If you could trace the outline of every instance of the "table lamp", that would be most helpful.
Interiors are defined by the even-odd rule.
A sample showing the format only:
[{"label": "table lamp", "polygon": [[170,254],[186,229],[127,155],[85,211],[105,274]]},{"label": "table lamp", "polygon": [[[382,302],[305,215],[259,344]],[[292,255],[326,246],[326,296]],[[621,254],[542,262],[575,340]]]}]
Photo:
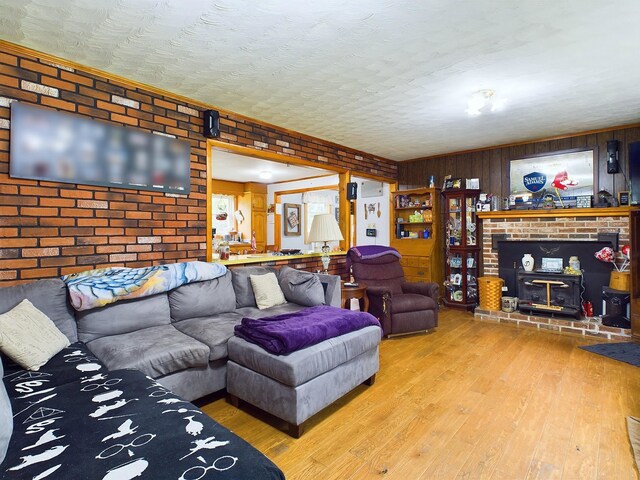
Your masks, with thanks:
[{"label": "table lamp", "polygon": [[322,255],[321,259],[325,273],[327,273],[330,261],[330,257],[329,254],[330,248],[327,242],[344,240],[337,222],[332,214],[319,214],[314,216],[308,238],[309,242],[324,242],[322,249]]}]

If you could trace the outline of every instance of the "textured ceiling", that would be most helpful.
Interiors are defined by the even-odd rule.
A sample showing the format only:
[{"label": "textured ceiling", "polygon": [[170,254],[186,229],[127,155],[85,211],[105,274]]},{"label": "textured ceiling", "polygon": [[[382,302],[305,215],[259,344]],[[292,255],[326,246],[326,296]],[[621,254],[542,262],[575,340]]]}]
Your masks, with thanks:
[{"label": "textured ceiling", "polygon": [[[353,0],[101,0],[1,0],[0,5],[0,38],[136,80],[290,129],[397,160],[556,135],[634,122],[640,120],[640,0]],[[491,88],[508,101],[503,111],[472,118],[465,113],[467,99],[474,91]]]}]

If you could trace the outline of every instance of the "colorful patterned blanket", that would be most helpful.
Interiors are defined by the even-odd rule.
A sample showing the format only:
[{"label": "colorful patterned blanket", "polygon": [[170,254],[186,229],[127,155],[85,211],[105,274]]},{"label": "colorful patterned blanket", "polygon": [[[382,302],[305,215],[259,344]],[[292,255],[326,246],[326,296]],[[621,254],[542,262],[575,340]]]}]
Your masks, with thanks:
[{"label": "colorful patterned blanket", "polygon": [[188,283],[213,279],[225,275],[227,268],[221,264],[201,262],[197,261],[147,267],[134,269],[121,267],[99,269],[68,275],[62,277],[68,288],[72,306],[78,311],[101,307],[118,301],[144,297],[168,291]]}]

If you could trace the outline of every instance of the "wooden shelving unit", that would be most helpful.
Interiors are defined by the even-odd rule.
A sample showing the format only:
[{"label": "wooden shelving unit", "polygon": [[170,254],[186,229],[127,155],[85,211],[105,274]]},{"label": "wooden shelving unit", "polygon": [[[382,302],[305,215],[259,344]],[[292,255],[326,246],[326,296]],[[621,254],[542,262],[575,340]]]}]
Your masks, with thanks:
[{"label": "wooden shelving unit", "polygon": [[[420,188],[408,190],[400,190],[392,192],[390,209],[391,213],[391,246],[397,249],[402,255],[401,263],[407,281],[437,282],[441,285],[443,281],[440,212],[440,189],[434,188]],[[422,220],[417,220],[419,214]]]}]

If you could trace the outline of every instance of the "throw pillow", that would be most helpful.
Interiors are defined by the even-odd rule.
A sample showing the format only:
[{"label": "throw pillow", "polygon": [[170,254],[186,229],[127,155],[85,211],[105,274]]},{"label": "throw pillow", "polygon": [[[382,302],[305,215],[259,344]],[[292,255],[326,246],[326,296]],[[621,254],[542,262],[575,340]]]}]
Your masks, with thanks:
[{"label": "throw pillow", "polygon": [[33,306],[29,300],[25,299],[10,311],[0,315],[0,350],[25,369],[32,370],[37,370],[56,354],[70,344],[68,339],[45,314]]},{"label": "throw pillow", "polygon": [[1,357],[0,359],[0,464],[2,463],[5,457],[13,430],[13,422],[11,405],[4,383],[2,379],[3,375],[3,367]]},{"label": "throw pillow", "polygon": [[304,306],[315,306],[324,304],[325,300],[324,288],[318,276],[310,272],[300,271],[290,267],[282,267],[279,272],[280,280],[280,286],[287,301],[295,303]]},{"label": "throw pillow", "polygon": [[261,310],[274,306],[286,303],[286,300],[278,283],[276,276],[272,271],[264,275],[250,275],[250,279],[254,293],[257,307]]}]

